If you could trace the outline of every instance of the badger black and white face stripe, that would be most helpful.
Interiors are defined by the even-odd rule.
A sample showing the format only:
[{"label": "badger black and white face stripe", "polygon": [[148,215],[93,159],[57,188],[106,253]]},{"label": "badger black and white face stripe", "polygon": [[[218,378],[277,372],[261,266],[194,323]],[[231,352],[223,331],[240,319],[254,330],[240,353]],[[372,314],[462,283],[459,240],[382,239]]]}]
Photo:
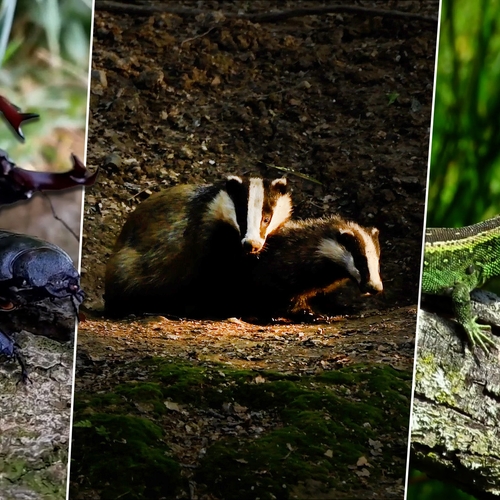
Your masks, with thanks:
[{"label": "badger black and white face stripe", "polygon": [[317,253],[322,256],[330,259],[344,268],[354,280],[355,279],[361,288],[369,292],[382,292],[383,286],[379,269],[380,248],[378,242],[378,230],[374,228],[368,230],[352,222],[348,222],[345,227],[340,228],[338,239],[330,238],[324,238],[318,246]]},{"label": "badger black and white face stripe", "polygon": [[372,228],[370,232],[368,232],[359,226],[356,225],[363,242],[364,255],[365,255],[367,263],[369,280],[367,284],[368,286],[378,292],[383,291],[383,286],[380,274],[380,265],[379,261],[380,255],[380,248],[378,242],[378,236],[379,232],[377,228]]},{"label": "badger black and white face stripe", "polygon": [[272,181],[264,180],[260,178],[250,178],[248,188],[248,196],[246,225],[246,229],[242,241],[242,245],[250,250],[251,253],[258,253],[264,246],[267,236],[276,230],[290,217],[292,208],[290,195],[286,192],[287,182],[285,178],[276,179]]},{"label": "badger black and white face stripe", "polygon": [[[221,189],[209,204],[207,208],[207,218],[228,223],[236,229],[240,234],[240,228],[238,220],[235,201],[226,190]],[[226,181],[235,187],[235,191],[242,190],[244,189],[243,185],[243,181],[240,177],[234,176],[229,176]]]},{"label": "badger black and white face stripe", "polygon": [[245,180],[236,176],[227,176],[225,188],[219,190],[208,204],[205,216],[207,220],[213,220],[225,222],[235,228],[240,235],[242,246],[250,253],[258,253],[264,246],[267,236],[276,230],[289,219],[292,209],[290,195],[287,191],[287,182],[285,178],[276,179],[272,181],[254,177]]}]

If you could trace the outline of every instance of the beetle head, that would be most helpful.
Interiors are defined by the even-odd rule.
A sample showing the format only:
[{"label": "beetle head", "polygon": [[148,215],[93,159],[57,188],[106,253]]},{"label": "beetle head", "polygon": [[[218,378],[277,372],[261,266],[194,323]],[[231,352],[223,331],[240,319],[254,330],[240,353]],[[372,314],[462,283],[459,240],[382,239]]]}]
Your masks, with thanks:
[{"label": "beetle head", "polygon": [[80,303],[83,299],[83,293],[80,287],[80,277],[66,253],[49,248],[37,248],[25,252],[18,256],[13,263],[12,272],[19,291],[34,292],[42,296],[47,296],[60,298],[73,297]]}]

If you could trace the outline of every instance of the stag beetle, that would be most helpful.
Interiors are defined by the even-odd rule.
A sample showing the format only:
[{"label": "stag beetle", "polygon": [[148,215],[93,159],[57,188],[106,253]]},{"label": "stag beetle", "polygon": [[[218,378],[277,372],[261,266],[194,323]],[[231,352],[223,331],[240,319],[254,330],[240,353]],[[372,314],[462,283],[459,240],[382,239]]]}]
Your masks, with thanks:
[{"label": "stag beetle", "polygon": [[0,309],[9,310],[20,307],[25,304],[39,301],[47,297],[58,298],[71,297],[76,313],[78,305],[84,300],[84,293],[80,287],[80,277],[69,255],[56,245],[37,238],[0,229]]}]

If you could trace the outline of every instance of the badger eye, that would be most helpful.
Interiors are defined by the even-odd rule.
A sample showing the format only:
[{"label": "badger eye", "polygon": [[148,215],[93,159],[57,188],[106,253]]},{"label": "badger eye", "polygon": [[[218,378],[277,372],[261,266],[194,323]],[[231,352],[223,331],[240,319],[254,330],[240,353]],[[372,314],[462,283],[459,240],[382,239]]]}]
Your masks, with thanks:
[{"label": "badger eye", "polygon": [[262,220],[264,224],[269,224],[271,220],[271,217],[269,216],[264,216]]}]

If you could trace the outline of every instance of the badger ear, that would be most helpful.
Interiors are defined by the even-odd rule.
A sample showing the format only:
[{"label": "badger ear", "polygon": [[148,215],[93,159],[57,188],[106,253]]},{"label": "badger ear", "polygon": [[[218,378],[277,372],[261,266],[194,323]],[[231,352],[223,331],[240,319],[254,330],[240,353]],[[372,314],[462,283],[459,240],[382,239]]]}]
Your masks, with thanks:
[{"label": "badger ear", "polygon": [[373,227],[370,232],[372,236],[374,239],[378,239],[379,234],[379,230],[377,228]]},{"label": "badger ear", "polygon": [[352,236],[354,236],[354,232],[351,229],[347,228],[341,228],[340,230],[339,228],[339,233],[342,234],[348,234]]},{"label": "badger ear", "polygon": [[355,234],[353,230],[349,228],[343,228],[339,229],[339,235],[343,238],[347,239],[354,238],[355,236]]},{"label": "badger ear", "polygon": [[274,179],[271,183],[271,187],[277,189],[279,193],[284,194],[288,191],[288,188],[287,179],[284,177],[276,179]]},{"label": "badger ear", "polygon": [[243,182],[242,178],[238,176],[231,175],[226,177],[226,182],[225,189],[230,195],[232,194],[236,195],[236,193],[240,193],[244,188],[243,187]]},{"label": "badger ear", "polygon": [[226,185],[232,185],[243,184],[243,181],[241,177],[233,175],[230,175],[226,177]]},{"label": "badger ear", "polygon": [[356,238],[354,232],[349,228],[341,228],[339,231],[339,237],[338,235],[337,241],[345,247],[348,248],[350,247],[352,243]]}]

